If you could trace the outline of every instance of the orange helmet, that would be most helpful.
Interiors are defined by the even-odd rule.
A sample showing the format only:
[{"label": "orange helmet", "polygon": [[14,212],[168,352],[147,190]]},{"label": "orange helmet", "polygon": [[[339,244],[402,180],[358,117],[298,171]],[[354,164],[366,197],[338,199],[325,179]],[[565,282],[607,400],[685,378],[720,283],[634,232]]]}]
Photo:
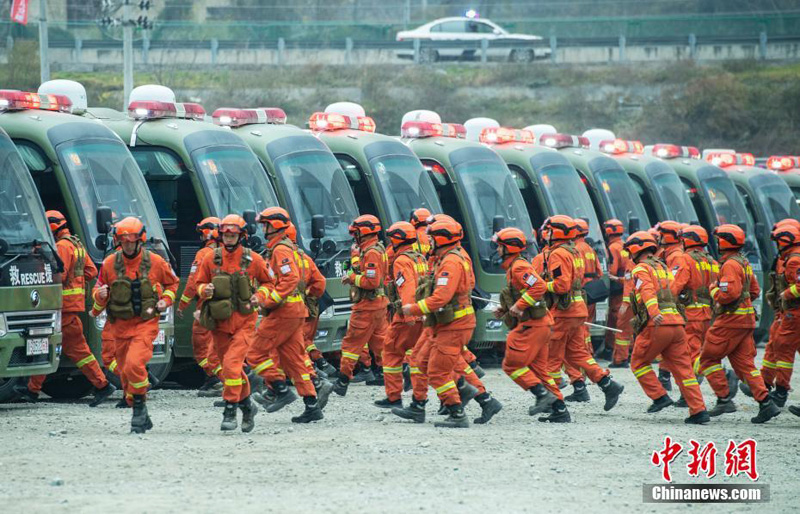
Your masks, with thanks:
[{"label": "orange helmet", "polygon": [[577,237],[583,237],[589,234],[589,227],[588,223],[585,219],[581,218],[575,218],[574,220],[576,225]]},{"label": "orange helmet", "polygon": [[137,241],[142,242],[146,242],[146,231],[142,221],[134,217],[127,217],[116,223],[114,227],[114,238],[120,241],[127,241],[132,242]]},{"label": "orange helmet", "polygon": [[507,253],[513,254],[520,253],[525,250],[527,243],[526,237],[523,231],[513,227],[507,227],[509,228],[504,228],[494,234],[492,241],[499,245],[504,247]]},{"label": "orange helmet", "polygon": [[656,225],[656,228],[659,234],[661,244],[676,244],[680,243],[681,224],[675,221],[667,220]]},{"label": "orange helmet", "polygon": [[695,225],[689,225],[689,226],[681,230],[680,236],[686,248],[699,247],[705,247],[708,243],[708,233],[703,227]]},{"label": "orange helmet", "polygon": [[378,234],[382,228],[377,217],[368,214],[366,215],[362,215],[356,218],[351,224],[349,228],[351,234],[360,236],[361,237]]},{"label": "orange helmet", "polygon": [[258,217],[258,223],[271,226],[276,231],[285,230],[291,222],[290,216],[286,210],[280,207],[269,207],[261,212]]},{"label": "orange helmet", "polygon": [[619,236],[623,235],[624,231],[624,225],[620,220],[616,219],[608,219],[603,225],[605,235],[608,237],[619,235]]},{"label": "orange helmet", "polygon": [[714,228],[714,235],[718,242],[720,250],[737,250],[743,247],[745,243],[746,237],[744,230],[736,225],[728,224],[724,224]]},{"label": "orange helmet", "polygon": [[460,241],[463,235],[462,232],[461,227],[457,222],[450,220],[443,220],[439,219],[428,227],[428,233],[437,248],[454,244]]},{"label": "orange helmet", "polygon": [[216,239],[220,236],[218,231],[220,219],[216,217],[207,217],[202,220],[196,226],[196,231],[201,234],[201,236],[204,241],[212,239]]},{"label": "orange helmet", "polygon": [[657,242],[660,238],[660,234],[658,230],[654,227],[652,227],[646,230]]},{"label": "orange helmet", "polygon": [[59,211],[55,210],[49,210],[45,212],[51,233],[56,234],[61,230],[66,227],[67,221],[63,214]]},{"label": "orange helmet", "polygon": [[800,245],[800,228],[799,228],[793,224],[786,223],[782,224],[779,223],[776,229],[772,232],[771,236],[772,240],[776,242],[779,249],[783,250],[784,249],[795,246]]},{"label": "orange helmet", "polygon": [[295,225],[291,222],[290,222],[288,228],[287,226],[286,230],[285,234],[292,242],[297,243],[297,230]]},{"label": "orange helmet", "polygon": [[419,228],[420,226],[424,226],[428,224],[427,220],[431,216],[431,212],[425,208],[419,208],[414,210],[411,214],[410,218],[410,222],[415,228]]},{"label": "orange helmet", "polygon": [[406,244],[412,244],[417,242],[417,236],[415,228],[411,222],[399,221],[390,226],[386,234],[394,247],[397,247]]},{"label": "orange helmet", "polygon": [[573,240],[577,235],[577,227],[574,219],[565,215],[556,215],[549,218],[546,224],[549,229],[550,235],[550,239],[558,241],[563,240]]},{"label": "orange helmet", "polygon": [[220,235],[224,233],[229,232],[244,234],[247,225],[245,220],[241,216],[234,214],[229,214],[220,221],[219,230]]},{"label": "orange helmet", "polygon": [[655,238],[649,232],[643,231],[639,231],[630,235],[623,245],[624,249],[627,250],[632,257],[636,257],[642,252],[646,250],[651,250],[654,252],[659,248]]},{"label": "orange helmet", "polygon": [[796,226],[794,227],[800,228],[800,221],[797,220],[792,218],[787,218],[776,222],[773,226],[773,231],[779,227],[785,225]]}]

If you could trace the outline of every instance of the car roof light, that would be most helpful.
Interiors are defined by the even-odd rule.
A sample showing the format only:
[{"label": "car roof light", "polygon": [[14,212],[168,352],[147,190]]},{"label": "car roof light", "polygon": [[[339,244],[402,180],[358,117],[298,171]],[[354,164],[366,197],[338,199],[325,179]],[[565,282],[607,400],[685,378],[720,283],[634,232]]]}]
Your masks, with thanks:
[{"label": "car roof light", "polygon": [[9,111],[30,109],[54,111],[58,112],[71,113],[72,103],[68,96],[53,94],[40,94],[36,93],[11,90],[0,90],[0,111]]},{"label": "car roof light", "polygon": [[348,129],[357,130],[367,132],[374,132],[376,127],[373,119],[366,116],[350,116],[331,112],[327,113],[323,112],[316,112],[310,117],[309,126],[312,131],[334,131]]},{"label": "car roof light", "polygon": [[735,153],[723,152],[708,152],[705,156],[705,160],[714,165],[723,168],[731,166],[737,164],[737,158]]},{"label": "car roof light", "polygon": [[437,123],[422,121],[406,121],[401,128],[401,135],[405,138],[415,138],[438,137],[443,136],[443,126],[441,123]]},{"label": "car roof light", "polygon": [[640,141],[630,141],[617,138],[618,139],[600,141],[599,146],[600,151],[605,153],[617,155],[618,154],[644,154],[644,147]]},{"label": "car roof light", "polygon": [[767,168],[774,171],[785,171],[791,169],[800,167],[800,157],[796,156],[770,156],[767,160]]},{"label": "car roof light", "polygon": [[148,120],[170,118],[175,118],[197,120],[203,121],[205,117],[205,111],[203,107],[196,103],[176,103],[157,101],[132,101],[128,107],[128,113],[130,117],[136,120]]},{"label": "car roof light", "polygon": [[186,119],[190,119],[199,121],[203,121],[205,118],[206,112],[202,105],[195,103],[176,103],[176,117]]},{"label": "car roof light", "polygon": [[535,144],[535,137],[531,131],[522,129],[517,129],[505,127],[488,127],[483,129],[480,135],[480,142],[487,144],[522,143]]},{"label": "car roof light", "polygon": [[552,148],[560,149],[561,148],[581,148],[588,149],[590,144],[588,138],[581,136],[573,136],[575,135],[556,133],[558,134],[543,134],[539,140],[542,145]]},{"label": "car roof light", "polygon": [[286,120],[286,114],[282,109],[278,108],[237,109],[235,108],[221,108],[214,111],[212,118],[214,123],[221,126],[237,127],[252,124],[285,124]]},{"label": "car roof light", "polygon": [[755,166],[755,159],[752,153],[736,153],[736,160],[737,164],[748,166]]},{"label": "car roof light", "polygon": [[441,124],[443,133],[441,134],[445,137],[461,139],[465,139],[467,131],[465,126],[463,124],[449,123]]},{"label": "car roof light", "polygon": [[655,144],[650,149],[650,154],[663,159],[684,158],[701,159],[701,154],[698,148],[690,146],[680,146],[672,144]]}]

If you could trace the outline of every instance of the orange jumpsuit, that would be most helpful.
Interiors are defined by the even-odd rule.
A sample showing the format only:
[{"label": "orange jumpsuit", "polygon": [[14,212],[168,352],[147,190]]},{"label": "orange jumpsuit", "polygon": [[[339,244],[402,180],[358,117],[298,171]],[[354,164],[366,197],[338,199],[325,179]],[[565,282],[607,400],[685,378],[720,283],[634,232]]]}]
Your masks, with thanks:
[{"label": "orange jumpsuit", "polygon": [[[211,331],[215,349],[222,367],[221,376],[223,383],[223,397],[226,402],[239,403],[250,396],[250,384],[243,370],[244,361],[255,334],[255,327],[258,315],[256,310],[248,314],[242,314],[235,309],[229,319],[217,321],[215,329]],[[202,296],[204,288],[208,286],[217,272],[217,267],[222,272],[233,274],[242,271],[243,249],[240,244],[232,252],[221,246],[221,263],[218,267],[213,254],[199,264],[196,279],[198,294]],[[259,286],[270,281],[265,262],[262,257],[254,252],[249,252],[250,259],[245,271],[255,285]]]},{"label": "orange jumpsuit", "polygon": [[475,284],[475,280],[471,265],[463,256],[460,246],[450,248],[440,249],[438,261],[434,273],[435,286],[433,294],[429,297],[412,304],[411,315],[416,316],[427,315],[439,310],[455,299],[454,314],[455,319],[447,324],[438,324],[433,327],[427,373],[430,384],[436,391],[442,403],[448,406],[461,403],[453,371],[463,359],[462,354],[463,348],[470,341],[476,322],[470,296]]},{"label": "orange jumpsuit", "polygon": [[[305,292],[307,297],[319,298],[323,296],[326,288],[327,281],[313,260],[306,253],[299,253],[302,259],[301,268],[303,278],[306,288]],[[322,357],[322,353],[317,348],[314,342],[319,321],[319,316],[313,317],[309,316],[303,326],[305,351],[308,353],[311,360],[316,361]]]},{"label": "orange jumpsuit", "polygon": [[[382,364],[381,358],[387,330],[387,322],[386,311],[388,303],[386,296],[378,293],[374,299],[363,298],[353,306],[347,333],[342,341],[340,374],[352,380],[354,368],[366,344],[372,352],[378,365]],[[377,235],[362,241],[358,258],[358,273],[351,271],[349,275],[350,283],[362,289],[369,291],[375,291],[382,287],[387,273],[387,264],[386,255],[377,244]]]},{"label": "orange jumpsuit", "polygon": [[[152,357],[153,343],[159,333],[159,317],[157,313],[154,317],[144,322],[140,315],[126,320],[118,319],[106,321],[110,326],[110,337],[114,340],[115,358],[127,402],[132,405],[133,395],[145,395],[149,386],[148,374],[146,365]],[[162,300],[169,306],[174,303],[179,284],[179,280],[167,262],[159,255],[142,248],[133,258],[127,258],[120,249],[108,256],[103,262],[99,280],[95,287],[92,315],[96,316],[105,309],[110,297],[100,300],[97,296],[97,284],[107,284],[111,285],[117,278],[115,263],[118,256],[122,255],[123,275],[129,279],[134,280],[138,278],[143,268],[143,256],[146,251],[150,261],[150,268],[147,277]]]},{"label": "orange jumpsuit", "polygon": [[[675,376],[679,388],[689,407],[691,416],[706,409],[699,384],[693,370],[684,327],[684,319],[676,307],[660,307],[657,298],[658,290],[671,290],[673,279],[671,274],[663,264],[653,257],[637,263],[632,271],[633,288],[632,301],[636,302],[637,309],[648,312],[648,322],[637,337],[631,358],[631,369],[648,397],[655,401],[667,394],[653,371],[652,365],[653,359],[660,355]],[[663,322],[657,327],[652,319],[659,315],[663,316]]]},{"label": "orange jumpsuit", "polygon": [[[66,228],[59,232],[56,244],[56,250],[64,265],[62,276],[62,318],[61,322],[62,338],[62,351],[65,356],[70,359],[92,384],[96,389],[103,389],[108,383],[106,377],[87,343],[83,331],[83,326],[78,314],[85,312],[86,282],[94,279],[97,275],[98,271],[91,259],[86,254],[85,248],[81,244],[75,245],[70,239],[70,233]],[[34,393],[39,393],[47,375],[36,375],[29,378],[28,389]],[[83,269],[80,275],[76,277],[76,268],[80,260],[83,264]]]},{"label": "orange jumpsuit", "polygon": [[552,278],[547,283],[548,292],[560,295],[572,294],[570,305],[566,310],[559,309],[555,303],[550,310],[555,320],[551,339],[548,369],[549,375],[555,380],[561,380],[561,366],[565,362],[584,371],[592,382],[596,383],[609,374],[608,370],[600,368],[588,350],[585,343],[583,322],[587,319],[588,310],[580,292],[572,292],[574,282],[582,283],[582,264],[578,255],[574,255],[566,248],[567,242],[553,242],[550,252],[544,257],[547,261],[547,270]]},{"label": "orange jumpsuit", "polygon": [[701,288],[710,288],[711,283],[716,281],[719,270],[718,264],[702,249],[696,248],[680,254],[673,262],[672,272],[674,277],[672,284],[672,293],[677,298],[682,293],[690,296],[689,304],[685,306],[687,343],[692,361],[694,372],[698,371],[700,352],[707,332],[711,322],[711,305],[698,299],[696,291]]},{"label": "orange jumpsuit", "polygon": [[[253,370],[271,383],[275,383],[275,377],[270,370],[279,366],[292,380],[299,394],[304,397],[317,397],[306,357],[303,329],[308,313],[300,290],[302,275],[299,267],[302,263],[302,259],[294,243],[280,235],[269,240],[267,244],[269,256],[269,281],[257,289],[264,312],[253,343],[247,356],[247,361],[253,365]],[[273,359],[277,356],[279,363]]]},{"label": "orange jumpsuit", "polygon": [[[774,316],[774,320],[769,329],[768,340],[762,362],[761,372],[766,386],[769,388],[774,387],[776,377],[778,372],[777,361],[774,344],[777,338],[777,334],[780,327],[783,315],[779,306],[780,299],[778,298],[775,303],[779,305],[773,306]],[[775,286],[777,291],[777,277],[783,274],[783,260],[780,255],[776,257],[773,267],[773,271],[775,275]]]},{"label": "orange jumpsuit", "polygon": [[[406,317],[400,312],[395,312],[389,327],[383,354],[383,366],[385,390],[388,399],[393,402],[401,399],[403,387],[402,370],[405,357],[419,339],[423,328],[423,320],[421,316],[411,317]],[[408,245],[402,245],[393,252],[393,258],[389,266],[389,279],[393,280],[401,305],[413,304],[420,275],[427,271],[427,267],[423,257]]]},{"label": "orange jumpsuit", "polygon": [[[579,254],[578,258],[583,268],[583,275],[582,286],[584,286],[589,282],[603,276],[596,253],[588,243],[582,237],[575,240],[575,247]],[[565,369],[571,381],[582,379],[582,373],[576,368],[564,362]],[[590,327],[586,325],[583,326],[585,344],[586,343],[589,354],[593,354],[593,347],[591,341]],[[596,314],[596,304],[587,305],[587,321],[594,322]]]},{"label": "orange jumpsuit", "polygon": [[[609,257],[608,268],[611,290],[617,289],[621,289],[625,273],[622,256],[621,255],[623,242],[621,236],[610,236],[607,248],[607,252]],[[622,296],[621,292],[615,294],[610,292],[609,299],[607,326],[612,328],[616,328],[619,309],[622,303]],[[610,349],[614,347],[615,333],[608,330],[604,336],[604,347]]]},{"label": "orange jumpsuit", "polygon": [[631,310],[630,301],[630,294],[633,288],[633,285],[631,273],[634,266],[627,251],[621,249],[620,254],[621,265],[619,269],[622,273],[623,281],[622,280],[623,290],[620,307],[620,311],[618,312],[616,328],[622,332],[615,333],[615,341],[614,350],[612,358],[613,362],[618,364],[628,360],[630,356],[632,343],[634,339],[633,333],[632,322],[633,315]]},{"label": "orange jumpsuit", "polygon": [[[208,376],[219,375],[221,367],[217,353],[213,347],[213,337],[210,331],[203,327],[196,319],[192,326],[192,343],[195,360]],[[202,300],[197,297],[197,287],[196,276],[197,270],[202,260],[212,254],[217,245],[215,241],[208,241],[203,248],[199,249],[192,264],[185,288],[181,296],[178,308],[181,312],[187,308],[190,302],[197,298],[199,308]]]},{"label": "orange jumpsuit", "polygon": [[775,360],[775,386],[785,391],[789,391],[795,354],[800,348],[800,247],[790,247],[782,252],[781,258],[782,260],[781,273],[786,284],[786,288],[782,291],[777,291],[780,295],[778,300],[782,305],[782,312],[781,321],[776,331],[772,352]]},{"label": "orange jumpsuit", "polygon": [[[548,374],[548,354],[553,322],[552,314],[548,311],[544,317],[517,323],[507,336],[505,356],[502,365],[503,370],[517,385],[528,391],[542,382],[559,400],[563,400],[563,396],[555,382]],[[520,309],[524,310],[542,301],[547,290],[546,283],[527,260],[520,256],[514,256],[504,260],[503,266],[506,270],[506,280],[511,288],[522,293],[515,305]]]},{"label": "orange jumpsuit", "polygon": [[[756,325],[755,312],[751,301],[759,296],[760,288],[757,280],[746,260],[744,267],[733,258],[738,252],[727,251],[720,258],[720,273],[718,282],[712,285],[711,296],[716,305],[729,306],[742,299],[732,312],[718,314],[706,335],[700,358],[700,369],[719,398],[727,398],[730,393],[726,376],[720,361],[727,357],[737,376],[748,383],[755,399],[759,402],[763,401],[768,393],[760,372],[755,368],[754,361],[756,351],[753,336]],[[749,291],[743,291],[747,278],[750,283]]]}]

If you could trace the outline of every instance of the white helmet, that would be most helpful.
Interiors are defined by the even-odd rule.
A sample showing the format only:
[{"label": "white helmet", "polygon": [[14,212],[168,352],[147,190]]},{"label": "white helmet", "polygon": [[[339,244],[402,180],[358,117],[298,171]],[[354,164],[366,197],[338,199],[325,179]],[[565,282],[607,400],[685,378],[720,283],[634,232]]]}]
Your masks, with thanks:
[{"label": "white helmet", "polygon": [[485,128],[495,128],[500,127],[500,124],[494,119],[482,117],[468,119],[464,124],[466,131],[466,139],[470,141],[479,142],[481,133]]}]

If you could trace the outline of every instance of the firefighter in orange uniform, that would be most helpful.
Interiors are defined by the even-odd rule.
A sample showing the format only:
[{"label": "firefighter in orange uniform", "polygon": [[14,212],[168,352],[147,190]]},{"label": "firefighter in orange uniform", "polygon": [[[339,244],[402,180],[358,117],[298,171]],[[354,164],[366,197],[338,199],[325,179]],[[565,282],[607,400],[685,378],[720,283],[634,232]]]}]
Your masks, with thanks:
[{"label": "firefighter in orange uniform", "polygon": [[784,223],[778,225],[772,233],[772,238],[776,243],[779,251],[780,267],[780,274],[776,274],[775,303],[781,313],[781,321],[775,333],[775,340],[771,343],[775,367],[775,389],[769,394],[777,407],[783,407],[786,403],[790,386],[795,354],[800,348],[800,229],[794,223]]},{"label": "firefighter in orange uniform", "polygon": [[[610,378],[608,370],[600,368],[585,346],[583,323],[587,317],[587,309],[582,293],[582,276],[578,261],[579,255],[572,242],[576,238],[577,228],[573,219],[564,215],[557,215],[550,218],[548,225],[550,241],[550,249],[545,256],[545,278],[552,303],[551,310],[555,322],[551,340],[548,369],[550,374],[558,374],[565,359],[571,365],[584,371],[590,380],[598,384],[605,396],[604,410],[609,411],[615,406],[624,387]],[[573,381],[574,392],[565,400],[582,402],[589,401],[589,395],[584,380]]]},{"label": "firefighter in orange uniform", "polygon": [[534,405],[529,410],[530,416],[550,411],[550,415],[541,417],[539,421],[558,422],[571,422],[570,416],[560,391],[554,380],[547,375],[548,351],[553,321],[544,298],[547,288],[546,283],[521,253],[527,248],[527,239],[521,230],[514,228],[504,228],[495,234],[493,238],[506,273],[507,285],[500,294],[501,306],[496,312],[510,330],[507,339],[504,359],[502,365],[503,370],[517,385],[533,394],[536,400]]},{"label": "firefighter in orange uniform", "polygon": [[610,290],[607,326],[623,330],[623,333],[609,331],[605,333],[604,348],[612,350],[610,368],[621,368],[628,367],[628,362],[632,337],[629,328],[626,332],[625,328],[630,326],[630,323],[624,324],[620,323],[620,313],[623,303],[627,303],[624,293],[625,276],[630,273],[632,268],[627,254],[624,250],[622,237],[624,232],[623,223],[616,219],[608,219],[603,226],[609,259],[608,270],[610,282]]},{"label": "firefighter in orange uniform", "polygon": [[[192,341],[194,357],[198,365],[202,368],[206,375],[206,382],[199,388],[198,397],[211,397],[220,395],[218,387],[222,384],[218,376],[221,371],[221,367],[217,353],[214,349],[211,331],[201,326],[198,320],[194,320],[192,327]],[[200,234],[203,247],[198,250],[192,263],[186,286],[181,296],[177,311],[179,317],[183,317],[183,312],[197,295],[196,272],[203,259],[214,252],[218,245],[219,231],[219,218],[209,216],[196,225],[196,231]]]},{"label": "firefighter in orange uniform", "polygon": [[624,246],[636,263],[632,271],[633,288],[631,294],[631,305],[634,315],[634,328],[637,336],[631,359],[631,369],[645,392],[653,402],[646,412],[655,413],[674,403],[654,373],[651,364],[654,358],[660,354],[674,372],[680,389],[689,406],[690,416],[684,420],[688,424],[704,424],[709,422],[710,418],[705,406],[698,381],[693,371],[684,328],[684,320],[678,309],[676,299],[672,291],[672,274],[662,262],[654,256],[659,246],[647,232],[640,231],[630,235]]},{"label": "firefighter in orange uniform", "polygon": [[241,428],[243,432],[253,431],[257,409],[250,397],[250,383],[243,369],[246,355],[254,337],[257,314],[254,304],[259,300],[256,296],[256,288],[270,280],[264,260],[258,254],[243,246],[247,236],[245,220],[240,216],[231,214],[224,217],[219,224],[220,245],[199,264],[196,276],[197,292],[203,300],[199,315],[199,323],[212,332],[214,347],[222,366],[221,375],[225,405],[221,431],[231,431],[237,428],[237,407],[242,410],[243,415]]},{"label": "firefighter in orange uniform", "polygon": [[[434,423],[436,427],[465,428],[469,426],[456,383],[457,377],[454,371],[461,360],[463,348],[469,341],[475,326],[475,316],[470,297],[475,281],[471,266],[463,254],[460,244],[463,234],[461,227],[453,220],[438,220],[429,226],[429,232],[437,260],[432,281],[421,294],[424,298],[412,304],[403,304],[402,311],[405,316],[426,316],[433,325],[431,347],[427,370],[430,385],[434,387],[440,399],[448,409],[449,415],[446,420]],[[487,423],[503,406],[487,392],[483,391],[474,398],[482,407],[482,415],[474,422]]]},{"label": "firefighter in orange uniform", "polygon": [[116,356],[126,399],[133,408],[131,433],[143,433],[153,427],[145,402],[149,383],[146,365],[152,357],[153,345],[159,330],[159,313],[163,312],[174,303],[179,280],[167,262],[160,256],[144,248],[146,229],[138,218],[126,217],[115,225],[115,235],[119,239],[121,248],[105,259],[102,265],[100,287],[95,288],[92,316],[97,316],[105,309],[111,328],[111,334],[115,342]]},{"label": "firefighter in orange uniform", "polygon": [[406,317],[401,313],[402,305],[413,302],[419,281],[419,277],[427,272],[426,259],[417,251],[418,241],[415,229],[410,223],[401,221],[393,224],[386,233],[388,239],[391,243],[393,252],[389,265],[387,289],[392,315],[383,354],[383,371],[385,384],[386,398],[375,402],[376,406],[383,408],[402,408],[401,396],[403,391],[402,366],[407,353],[411,350],[419,339],[423,328],[422,317]]},{"label": "firefighter in orange uniform", "polygon": [[[88,404],[92,407],[98,406],[117,389],[109,383],[95,357],[90,350],[83,333],[83,326],[77,313],[85,312],[86,282],[94,279],[97,275],[97,269],[90,258],[87,258],[85,248],[78,238],[69,232],[66,219],[60,211],[50,210],[46,214],[50,229],[56,240],[56,250],[63,263],[62,284],[62,312],[61,325],[63,354],[73,362],[95,388],[94,399]],[[37,375],[30,378],[27,385],[18,385],[13,388],[23,400],[35,403],[47,375]]]},{"label": "firefighter in orange uniform", "polygon": [[378,364],[382,365],[381,356],[386,336],[387,324],[386,310],[388,303],[384,288],[384,280],[386,276],[388,263],[385,249],[378,239],[381,228],[379,220],[374,215],[362,215],[354,220],[350,228],[358,248],[358,259],[352,261],[358,264],[342,279],[342,283],[351,286],[351,298],[354,302],[347,333],[342,342],[342,354],[339,377],[334,385],[334,392],[341,396],[345,396],[350,382],[353,377],[353,371],[367,343]]},{"label": "firefighter in orange uniform", "polygon": [[715,407],[708,413],[713,416],[737,411],[733,399],[737,391],[735,387],[730,387],[720,361],[727,357],[739,379],[747,381],[755,399],[759,402],[759,413],[750,420],[754,423],[763,423],[780,414],[780,410],[770,398],[759,370],[755,369],[754,360],[756,352],[753,336],[756,325],[756,319],[752,301],[760,295],[760,287],[749,263],[741,251],[745,244],[746,237],[744,231],[736,225],[724,224],[713,230],[720,252],[720,271],[718,282],[712,284],[710,294],[713,301],[714,320],[708,332],[701,352],[699,370],[707,379],[718,398]]}]

